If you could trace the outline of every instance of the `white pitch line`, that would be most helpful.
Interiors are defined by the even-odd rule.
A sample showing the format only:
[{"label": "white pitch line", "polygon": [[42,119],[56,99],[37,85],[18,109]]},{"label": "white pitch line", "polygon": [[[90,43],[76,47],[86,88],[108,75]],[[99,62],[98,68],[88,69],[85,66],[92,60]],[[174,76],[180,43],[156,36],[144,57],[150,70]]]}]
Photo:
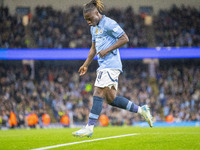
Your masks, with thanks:
[{"label": "white pitch line", "polygon": [[90,142],[103,140],[117,138],[131,136],[136,135],[140,135],[137,133],[133,133],[135,134],[130,134],[115,136],[102,138],[90,140],[81,141],[77,142],[69,143],[61,144],[52,146],[44,147],[33,149],[31,150],[43,150],[55,148],[60,147],[71,145],[77,144]]}]

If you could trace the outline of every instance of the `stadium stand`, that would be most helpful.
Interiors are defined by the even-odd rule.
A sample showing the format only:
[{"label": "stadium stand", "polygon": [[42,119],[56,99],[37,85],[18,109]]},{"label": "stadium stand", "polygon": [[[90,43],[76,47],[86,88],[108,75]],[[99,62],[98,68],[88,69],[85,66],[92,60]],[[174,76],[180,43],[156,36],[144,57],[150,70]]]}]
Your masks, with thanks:
[{"label": "stadium stand", "polygon": [[155,16],[154,24],[156,43],[156,45],[161,47],[165,46],[178,47],[199,47],[200,45],[200,32],[198,28],[199,28],[200,20],[200,11],[197,9],[193,7],[187,6],[182,5],[182,7],[178,7],[174,4],[170,10],[160,10],[159,16]]},{"label": "stadium stand", "polygon": [[[51,7],[41,7],[37,6],[36,9],[36,15],[32,21],[32,29],[39,48],[86,48],[90,47],[91,41],[91,37],[89,28],[87,24],[82,15],[82,11],[80,7],[71,7],[69,13],[59,11],[55,10]],[[122,10],[113,8],[104,13],[107,14],[118,21],[121,26],[125,29],[128,35],[131,40],[126,47],[147,47],[147,42],[145,34],[143,19],[139,15],[135,15],[131,7]]]},{"label": "stadium stand", "polygon": [[0,39],[0,48],[27,48],[27,43],[25,35],[25,29],[23,25],[22,26],[21,18],[17,18],[16,16],[13,16],[9,14],[9,9],[6,7],[0,7],[0,32],[1,30]]},{"label": "stadium stand", "polygon": [[[10,62],[11,63],[1,61],[0,64],[0,124],[5,127],[10,127],[9,123],[10,113],[14,112],[17,119],[17,126],[22,128],[28,126],[27,116],[34,113],[38,116],[39,120],[38,125],[42,127],[42,116],[48,112],[53,122],[60,122],[63,115],[68,115],[71,120],[75,124],[82,124],[87,122],[87,118],[92,101],[92,92],[93,82],[96,78],[94,63],[91,67],[91,72],[87,73],[84,77],[80,78],[77,72],[79,64],[76,62],[73,67],[64,65],[52,64],[44,66],[42,61],[37,62],[36,66],[35,79],[31,78],[31,68],[20,63]],[[156,85],[159,91],[155,92],[153,86],[149,80],[149,74],[145,65],[141,63],[133,63],[133,61],[126,63],[124,71],[119,80],[119,94],[132,100],[139,105],[146,103],[151,106],[154,121],[164,121],[169,115],[173,116],[174,121],[200,121],[200,79],[199,61],[193,60],[189,64],[174,63],[170,61],[161,62],[156,71]],[[30,23],[31,32],[34,37],[30,40],[35,40],[36,47],[41,48],[90,48],[91,38],[89,27],[83,19],[81,7],[71,7],[69,12],[63,12],[56,10],[49,6],[45,7],[39,6],[35,8],[36,14],[34,14]],[[200,12],[198,9],[184,6],[180,7],[173,6],[170,10],[161,10],[159,14],[154,17],[153,29],[154,29],[156,46],[179,46],[183,47],[200,46],[200,33],[198,28],[200,23]],[[124,9],[110,8],[105,13],[118,22],[128,34],[130,41],[125,47],[148,47],[149,44],[146,36],[147,32],[145,29],[144,21],[141,16],[134,13],[131,7]],[[21,19],[16,16],[11,16],[7,7],[1,7],[0,20],[0,48],[27,48],[28,46],[25,27],[21,24]],[[105,103],[103,106],[102,114],[108,115],[111,125],[131,125],[141,120],[138,116],[128,112],[111,107]]]},{"label": "stadium stand", "polygon": [[[35,48],[86,48],[90,47],[91,39],[90,31],[88,26],[82,15],[82,11],[80,7],[71,7],[69,12],[62,12],[54,9],[50,6],[44,7],[38,5],[35,9],[35,13],[32,18],[29,26],[31,27],[32,31],[33,39],[36,44]],[[200,33],[198,29],[198,26],[200,22],[199,15],[199,10],[188,6],[178,7],[174,4],[170,10],[160,10],[158,15],[153,16],[153,24],[155,40],[155,45],[161,47],[165,46],[176,47],[198,47],[200,44]],[[147,47],[152,43],[148,43],[147,36],[147,32],[149,32],[145,27],[144,22],[144,18],[139,14],[135,14],[131,7],[128,7],[125,9],[110,8],[104,13],[117,21],[127,33],[130,41],[125,47]],[[21,22],[21,19],[16,16],[10,16],[8,7],[1,7],[2,14],[1,15],[1,20],[0,27],[3,32],[0,36],[0,42],[1,48],[27,48],[28,43],[30,42],[26,36],[25,29]]]},{"label": "stadium stand", "polygon": [[[72,7],[69,13],[65,13],[57,11],[50,7],[36,7],[36,15],[33,21],[32,28],[39,48],[86,48],[90,46],[90,36],[89,29],[87,25],[82,16],[82,12],[80,7]],[[153,25],[155,33],[156,45],[160,47],[165,46],[169,46],[173,47],[177,46],[182,47],[195,46],[199,46],[200,33],[198,29],[199,19],[199,11],[194,8],[184,6],[180,7],[180,8],[174,5],[170,10],[160,10],[160,13],[154,17],[154,23]],[[126,47],[147,47],[149,43],[147,41],[146,32],[144,22],[144,18],[140,15],[134,13],[131,7],[125,9],[121,9],[111,8],[104,13],[117,21],[124,29],[128,35],[131,40]]]},{"label": "stadium stand", "polygon": [[[0,115],[3,121],[3,126],[8,126],[9,128],[8,119],[12,110],[15,113],[17,118],[18,126],[25,127],[27,124],[26,118],[29,114],[34,113],[39,117],[39,121],[38,125],[41,125],[42,116],[50,106],[55,115],[50,117],[56,117],[56,122],[60,122],[62,116],[66,114],[73,117],[74,124],[81,124],[85,123],[92,103],[92,89],[86,88],[89,84],[93,86],[92,82],[95,78],[95,74],[94,69],[83,77],[81,79],[75,69],[72,71],[71,67],[62,65],[57,66],[55,65],[43,66],[41,62],[38,62],[37,69],[38,69],[34,81],[30,77],[30,71],[27,66],[17,65],[17,67],[13,64],[6,65],[1,62],[0,77],[0,101]],[[150,105],[154,117],[154,121],[165,121],[166,117],[171,114],[174,118],[174,121],[200,121],[200,113],[199,109],[200,103],[200,84],[199,80],[200,74],[198,60],[197,63],[186,65],[171,63],[166,64],[166,62],[161,63],[159,68],[157,68],[156,77],[159,90],[158,96],[155,94],[149,81],[149,76],[144,64],[140,63],[137,65],[131,64],[124,69],[124,73],[121,75],[119,85],[119,95],[129,98],[137,104],[142,105],[146,103]],[[137,115],[112,107],[105,103],[103,106],[102,114],[108,115],[111,125],[131,125],[140,120]],[[129,69],[133,67],[134,69]]]}]

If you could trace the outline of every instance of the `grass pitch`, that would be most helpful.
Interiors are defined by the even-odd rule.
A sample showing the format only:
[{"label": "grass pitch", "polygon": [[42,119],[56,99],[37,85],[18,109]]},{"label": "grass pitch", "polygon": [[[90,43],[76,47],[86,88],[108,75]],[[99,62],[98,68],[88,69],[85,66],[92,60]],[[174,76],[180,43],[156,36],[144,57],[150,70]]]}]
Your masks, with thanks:
[{"label": "grass pitch", "polygon": [[85,143],[80,143],[73,145],[64,146],[50,149],[53,150],[134,150],[132,149],[139,150],[200,150],[200,127],[173,127],[163,128],[159,127],[155,128],[126,127],[95,127],[94,130],[94,135],[90,138],[78,138],[72,136],[72,132],[78,130],[76,129],[67,128],[63,129],[41,129],[19,130],[6,130],[4,131],[0,130],[0,150],[28,150],[38,148],[45,147],[62,144],[69,143],[77,142],[102,138],[127,134],[138,133],[138,135],[101,140],[97,141],[93,141]]}]

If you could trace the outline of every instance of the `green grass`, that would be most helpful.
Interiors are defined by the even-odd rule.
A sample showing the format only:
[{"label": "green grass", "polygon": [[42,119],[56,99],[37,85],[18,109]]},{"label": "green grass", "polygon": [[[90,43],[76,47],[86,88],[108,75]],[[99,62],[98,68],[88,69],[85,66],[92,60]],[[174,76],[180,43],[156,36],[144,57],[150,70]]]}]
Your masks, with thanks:
[{"label": "green grass", "polygon": [[64,129],[42,129],[20,130],[6,130],[4,131],[0,130],[0,150],[25,150],[55,145],[80,141],[90,140],[94,139],[107,137],[127,134],[136,133],[141,133],[137,135],[130,136],[91,142],[65,146],[57,148],[53,148],[52,150],[134,150],[171,150],[200,150],[200,127],[179,127],[159,128],[161,127],[153,128],[127,127],[98,127],[94,129],[94,134],[92,138],[79,138],[73,137],[71,133],[77,129],[66,128]]}]

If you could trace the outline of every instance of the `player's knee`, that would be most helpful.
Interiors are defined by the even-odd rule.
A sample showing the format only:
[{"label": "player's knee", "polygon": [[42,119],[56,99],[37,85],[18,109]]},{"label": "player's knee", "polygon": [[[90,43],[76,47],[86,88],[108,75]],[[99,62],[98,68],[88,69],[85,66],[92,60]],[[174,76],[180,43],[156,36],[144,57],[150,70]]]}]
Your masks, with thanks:
[{"label": "player's knee", "polygon": [[106,102],[109,104],[111,104],[113,102],[114,98],[106,98]]},{"label": "player's knee", "polygon": [[112,86],[111,90],[109,87],[106,87],[105,91],[106,95],[105,93],[105,98],[108,104],[111,104],[116,97],[116,91]]},{"label": "player's knee", "polygon": [[95,88],[93,96],[97,96],[102,98],[106,97],[104,95],[104,93],[103,89],[97,88]]},{"label": "player's knee", "polygon": [[105,98],[108,104],[111,104],[116,97],[116,95],[111,94],[107,94]]}]

